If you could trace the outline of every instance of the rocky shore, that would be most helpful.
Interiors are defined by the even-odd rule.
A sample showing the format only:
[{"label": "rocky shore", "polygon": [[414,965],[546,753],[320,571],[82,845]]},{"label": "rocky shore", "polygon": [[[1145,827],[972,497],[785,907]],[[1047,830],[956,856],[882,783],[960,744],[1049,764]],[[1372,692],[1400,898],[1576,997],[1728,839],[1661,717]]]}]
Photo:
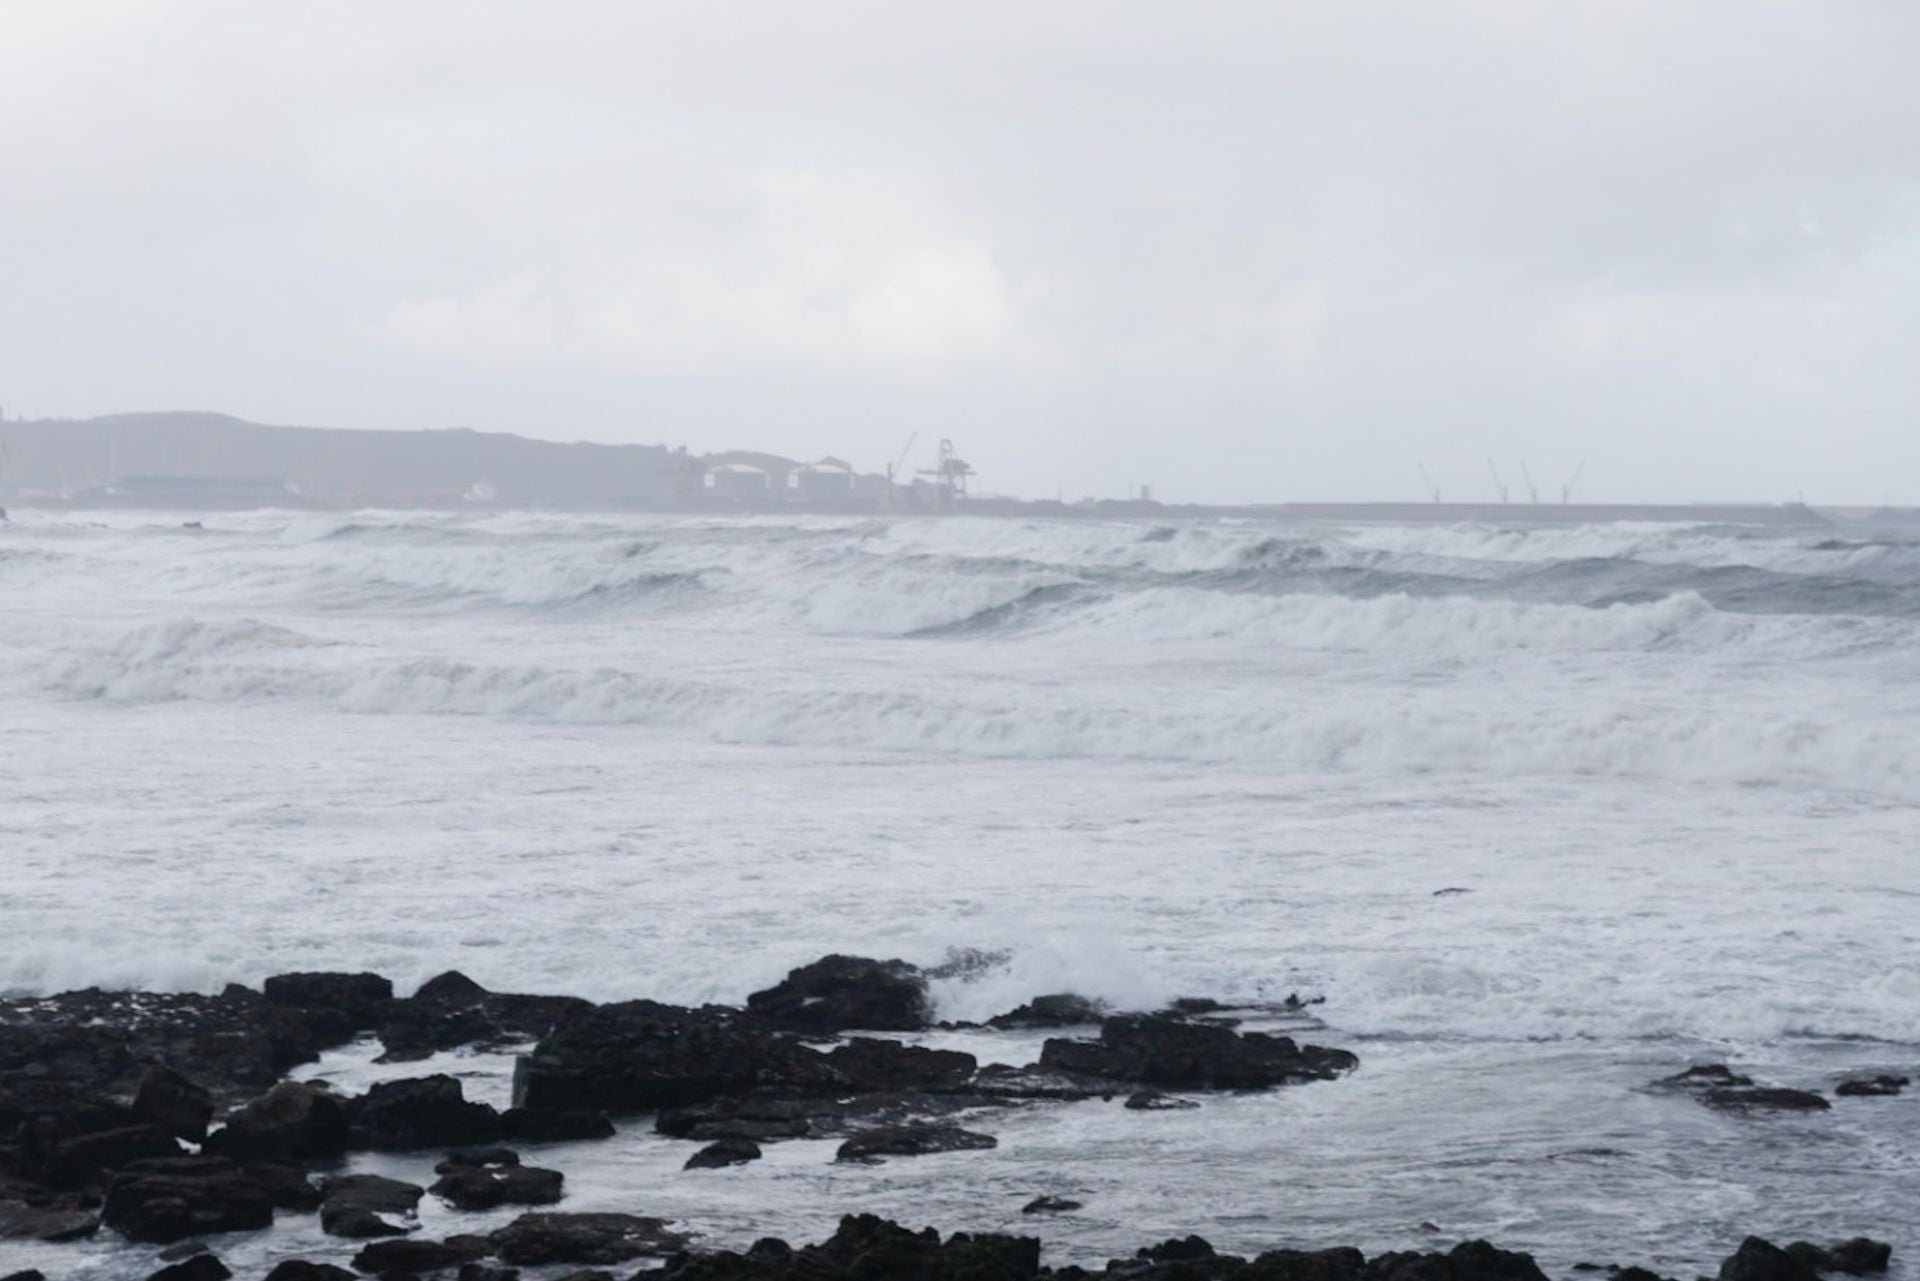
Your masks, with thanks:
[{"label": "rocky shore", "polygon": [[[338,1281],[357,1276],[505,1281],[524,1269],[586,1281],[616,1267],[699,1281],[917,1277],[1016,1281],[1036,1277],[1238,1278],[1325,1281],[1529,1281],[1542,1275],[1531,1258],[1474,1240],[1444,1251],[1366,1256],[1351,1248],[1225,1256],[1196,1236],[1148,1246],[1097,1273],[1045,1265],[1035,1237],[919,1231],[872,1216],[847,1216],[829,1239],[802,1247],[767,1238],[743,1253],[705,1248],[692,1232],[657,1216],[566,1212],[566,1172],[524,1162],[517,1145],[600,1140],[640,1123],[667,1141],[696,1142],[687,1170],[755,1162],[770,1143],[829,1139],[837,1161],[866,1163],[994,1147],[993,1118],[1006,1111],[1122,1097],[1136,1111],[1194,1107],[1206,1095],[1333,1081],[1359,1067],[1354,1054],[1243,1026],[1250,1015],[1314,1026],[1300,1002],[1249,1012],[1194,998],[1157,1011],[1109,1011],[1070,993],[1043,994],[989,1022],[994,1029],[1058,1029],[1026,1065],[980,1064],[973,1055],[905,1040],[936,1030],[925,972],[902,962],[830,955],[734,1006],[683,1007],[644,999],[600,1005],[571,997],[491,992],[456,972],[438,976],[404,999],[378,974],[299,973],[209,995],[88,991],[0,1001],[0,1263],[10,1241],[65,1243],[109,1233],[154,1249],[152,1281],[217,1281],[233,1273],[219,1257],[222,1234],[263,1230],[291,1216],[312,1216],[337,1251],[275,1264],[271,1281]],[[375,1038],[384,1064],[408,1064],[463,1046],[519,1050],[509,1108],[467,1099],[460,1080],[437,1072],[385,1080],[356,1095],[288,1075],[324,1052]],[[1719,1281],[1812,1281],[1821,1274],[1885,1271],[1890,1248],[1867,1240],[1777,1247],[1752,1237],[1724,1262]],[[1723,1109],[1819,1108],[1820,1095],[1761,1087],[1719,1064],[1655,1083]],[[347,1171],[353,1152],[426,1152],[439,1157],[431,1184]],[[505,1225],[427,1240],[416,1211],[426,1197],[460,1213],[519,1210]],[[1841,1093],[1896,1094],[1904,1078],[1843,1083]],[[1026,1208],[1034,1216],[1074,1212],[1077,1202],[1041,1195]],[[1651,1271],[1613,1267],[1621,1281],[1655,1281]]]}]

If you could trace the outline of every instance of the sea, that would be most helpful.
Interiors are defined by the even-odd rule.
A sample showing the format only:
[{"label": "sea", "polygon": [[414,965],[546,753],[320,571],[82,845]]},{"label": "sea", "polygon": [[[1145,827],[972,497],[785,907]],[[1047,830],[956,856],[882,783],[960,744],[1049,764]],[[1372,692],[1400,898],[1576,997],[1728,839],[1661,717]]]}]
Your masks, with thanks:
[{"label": "sea", "polygon": [[[1350,1078],[1142,1114],[1109,1101],[1037,1105],[980,1119],[999,1148],[850,1167],[824,1142],[789,1142],[739,1169],[681,1173],[690,1146],[632,1120],[615,1140],[529,1154],[569,1175],[565,1206],[665,1215],[712,1246],[824,1238],[843,1212],[1042,1238],[1046,1262],[1094,1264],[1190,1231],[1238,1254],[1283,1246],[1434,1250],[1473,1237],[1532,1252],[1556,1278],[1583,1261],[1708,1276],[1743,1238],[1892,1241],[1895,1278],[1920,1278],[1920,1095],[1842,1099],[1816,1114],[1722,1114],[1648,1082],[1704,1062],[1829,1095],[1843,1078],[1920,1068],[1920,530],[1889,528],[520,514],[26,511],[0,527],[0,992],[44,994],[82,987],[209,991],[295,969],[378,970],[403,992],[450,968],[497,990],[730,1003],[831,951],[948,966],[935,991],[941,1018],[978,1021],[1041,993],[1072,991],[1135,1010],[1187,995],[1250,1004],[1318,1000],[1293,1034],[1359,1055]],[[454,1070],[474,1097],[505,1103],[511,1054],[458,1053],[392,1067],[358,1044],[302,1071],[355,1088],[380,1077]],[[103,1236],[75,1246],[0,1241],[0,1274],[32,1263],[59,1278],[144,1278],[154,1252]],[[242,1277],[281,1257],[340,1258],[309,1220],[213,1244]],[[948,1031],[921,1039],[1026,1063],[1045,1034]],[[361,1157],[355,1167],[429,1180],[430,1155]],[[424,1232],[466,1231],[512,1214],[457,1216],[428,1201]],[[1023,1216],[1022,1205],[1047,1193],[1084,1202],[1072,1215]]]}]

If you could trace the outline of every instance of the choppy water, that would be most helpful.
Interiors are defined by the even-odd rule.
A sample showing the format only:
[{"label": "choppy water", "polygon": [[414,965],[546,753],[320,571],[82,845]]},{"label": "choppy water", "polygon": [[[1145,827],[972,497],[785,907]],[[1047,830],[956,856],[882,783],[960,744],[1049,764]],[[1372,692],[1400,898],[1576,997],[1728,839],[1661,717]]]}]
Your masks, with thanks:
[{"label": "choppy water", "polygon": [[[677,1215],[718,1242],[824,1234],[839,1211],[866,1207],[945,1227],[1014,1227],[1044,1236],[1052,1259],[1100,1259],[1179,1229],[1243,1251],[1283,1244],[1417,1247],[1483,1234],[1561,1269],[1582,1258],[1705,1272],[1745,1234],[1886,1237],[1920,1259],[1920,1101],[1844,1100],[1817,1118],[1731,1118],[1636,1088],[1693,1060],[1729,1059],[1774,1082],[1827,1089],[1845,1071],[1920,1069],[1920,543],[1913,536],[1692,526],[1484,527],[424,516],[24,514],[0,532],[0,989],[52,991],[91,983],[205,990],[291,968],[378,968],[405,987],[452,966],[495,988],[729,1001],[830,949],[938,960],[952,947],[1011,948],[1006,969],[940,991],[948,1015],[975,1018],[1064,987],[1135,1005],[1174,995],[1325,995],[1323,1040],[1356,1049],[1364,1068],[1346,1081],[1147,1116],[1093,1103],[991,1119],[1002,1148],[850,1170],[823,1144],[790,1144],[744,1170],[678,1175],[687,1149],[643,1133],[550,1155],[576,1184],[571,1205]],[[101,1244],[44,1253],[61,1275],[138,1276],[147,1257]],[[1081,1191],[1084,1213],[1038,1224],[1016,1212],[1033,1194]],[[1013,1039],[967,1048],[1018,1059],[1034,1047]],[[474,1059],[478,1088],[499,1088],[500,1064]]]}]

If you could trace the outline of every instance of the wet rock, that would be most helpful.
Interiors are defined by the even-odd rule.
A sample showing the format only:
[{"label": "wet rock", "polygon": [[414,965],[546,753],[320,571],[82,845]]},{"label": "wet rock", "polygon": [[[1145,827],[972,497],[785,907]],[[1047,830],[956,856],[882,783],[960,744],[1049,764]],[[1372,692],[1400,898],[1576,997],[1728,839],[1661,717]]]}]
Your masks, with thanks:
[{"label": "wet rock", "polygon": [[1098,1041],[1051,1039],[1044,1044],[1039,1066],[1092,1076],[1184,1089],[1254,1089],[1299,1082],[1331,1079],[1357,1068],[1357,1059],[1346,1051],[1296,1043],[1290,1038],[1262,1033],[1239,1033],[1227,1028],[1156,1015],[1124,1015],[1104,1020]]},{"label": "wet rock", "polygon": [[1140,1249],[1136,1257],[1156,1262],[1170,1262],[1191,1260],[1214,1257],[1216,1252],[1210,1243],[1197,1235],[1190,1235],[1184,1238],[1170,1239],[1157,1245]]},{"label": "wet rock", "polygon": [[[1366,1268],[1367,1281],[1547,1281],[1532,1257],[1524,1253],[1501,1250],[1480,1239],[1461,1243],[1445,1254],[1392,1253],[1376,1257]],[[1321,1257],[1341,1256],[1341,1252],[1327,1251]],[[1337,1258],[1327,1260],[1338,1266]]]},{"label": "wet rock", "polygon": [[561,1026],[516,1063],[515,1108],[562,1111],[589,1110],[626,1113],[683,1107],[764,1088],[792,1096],[827,1095],[847,1089],[847,1080],[820,1053],[736,1011],[720,1007],[689,1009],[644,1000],[601,1006]]},{"label": "wet rock", "polygon": [[182,1153],[178,1142],[163,1129],[152,1125],[134,1125],[60,1140],[54,1144],[39,1164],[38,1177],[49,1186],[58,1189],[72,1189],[96,1182],[102,1175],[141,1160],[178,1156]]},{"label": "wet rock", "polygon": [[1855,1078],[1842,1081],[1837,1087],[1835,1093],[1843,1097],[1874,1097],[1899,1095],[1910,1082],[1910,1078],[1903,1076],[1879,1075],[1872,1077]]},{"label": "wet rock", "polygon": [[1700,1100],[1708,1106],[1724,1110],[1742,1111],[1757,1110],[1815,1111],[1831,1109],[1829,1101],[1817,1093],[1803,1090],[1774,1087],[1749,1087],[1730,1089],[1713,1089],[1704,1092]]},{"label": "wet rock", "polygon": [[119,1172],[108,1189],[102,1209],[102,1222],[135,1241],[165,1244],[191,1237],[267,1227],[273,1220],[274,1201],[271,1193],[234,1164],[216,1157],[200,1156],[141,1161]]},{"label": "wet rock", "polygon": [[592,1010],[593,1004],[577,997],[494,993],[455,970],[428,980],[412,997],[386,1005],[379,1033],[384,1047],[383,1062],[419,1060],[436,1051],[471,1045],[495,1047],[543,1037],[565,1022]]},{"label": "wet rock", "polygon": [[408,1238],[399,1238],[376,1241],[364,1247],[353,1257],[352,1266],[357,1272],[384,1276],[391,1273],[425,1273],[455,1268],[486,1256],[491,1246],[483,1237],[451,1237],[442,1242]]},{"label": "wet rock", "polygon": [[36,1269],[29,1269],[9,1274],[0,1281],[47,1281],[43,1273]]},{"label": "wet rock", "polygon": [[77,1240],[93,1235],[101,1224],[98,1215],[88,1210],[75,1207],[34,1206],[21,1201],[0,1201],[0,1239],[29,1239],[47,1242],[65,1242]]},{"label": "wet rock", "polygon": [[758,1144],[748,1139],[738,1138],[716,1140],[691,1156],[683,1166],[685,1170],[726,1167],[750,1162],[761,1158],[763,1154]]},{"label": "wet rock", "polygon": [[541,1110],[514,1107],[501,1115],[503,1137],[524,1142],[541,1143],[598,1140],[613,1137],[617,1131],[604,1112],[589,1110]]},{"label": "wet rock", "polygon": [[0,1079],[27,1067],[69,1087],[125,1098],[134,1094],[144,1073],[161,1063],[222,1097],[237,1097],[268,1088],[287,1071],[335,1042],[298,1010],[276,1006],[244,988],[232,987],[218,996],[86,990],[51,997],[0,1000]]},{"label": "wet rock", "polygon": [[915,967],[901,960],[882,960],[836,954],[791,971],[780,984],[748,996],[748,1009],[777,1026],[800,1032],[822,1034],[854,1029],[912,1031],[924,1029],[930,1020],[926,977]]},{"label": "wet rock", "polygon": [[1891,1245],[1867,1238],[1854,1238],[1825,1248],[1806,1242],[1795,1242],[1785,1247],[1786,1252],[1797,1260],[1818,1271],[1858,1275],[1886,1272],[1891,1258]]},{"label": "wet rock", "polygon": [[424,1192],[419,1186],[376,1175],[361,1174],[331,1178],[323,1185],[320,1218],[322,1230],[330,1235],[362,1239],[403,1235],[415,1229],[415,1224],[395,1224],[390,1215],[411,1219]]},{"label": "wet rock", "polygon": [[515,1165],[456,1167],[446,1171],[429,1189],[438,1197],[458,1209],[472,1211],[491,1209],[503,1205],[551,1205],[561,1199],[564,1177],[560,1171]]},{"label": "wet rock", "polygon": [[435,1173],[444,1175],[463,1168],[484,1167],[514,1167],[522,1163],[518,1152],[510,1148],[496,1146],[464,1149],[449,1152],[435,1167]]},{"label": "wet rock", "polygon": [[405,1150],[429,1147],[452,1147],[489,1144],[503,1137],[499,1114],[489,1105],[465,1100],[461,1083],[451,1076],[439,1075],[378,1083],[347,1106],[351,1129],[350,1140],[354,1146],[382,1150]]},{"label": "wet rock", "polygon": [[1756,1085],[1750,1077],[1734,1072],[1724,1064],[1693,1066],[1682,1072],[1654,1082],[1655,1087],[1683,1091],[1704,1105],[1722,1110],[1741,1112],[1760,1110],[1816,1111],[1829,1109],[1831,1105],[1823,1096],[1809,1091]]},{"label": "wet rock", "polygon": [[1124,1103],[1124,1107],[1130,1110],[1191,1110],[1202,1106],[1196,1101],[1180,1098],[1154,1090],[1141,1090],[1130,1094]]},{"label": "wet rock", "polygon": [[765,1143],[799,1137],[826,1137],[923,1122],[935,1117],[1001,1104],[1000,1100],[972,1094],[865,1093],[840,1096],[794,1098],[762,1094],[719,1100],[689,1108],[664,1111],[656,1117],[655,1129],[666,1136],[699,1140],[744,1139]]},{"label": "wet rock", "polygon": [[148,1276],[147,1281],[225,1281],[234,1274],[212,1253],[199,1253],[183,1261],[162,1268]]},{"label": "wet rock", "polygon": [[973,1054],[908,1045],[893,1041],[854,1037],[825,1055],[828,1063],[856,1089],[873,1092],[949,1092],[966,1087],[979,1066]]},{"label": "wet rock", "polygon": [[1094,1076],[1031,1065],[1018,1067],[1002,1064],[990,1064],[978,1072],[970,1085],[971,1090],[982,1097],[1006,1100],[1044,1099],[1062,1101],[1108,1098],[1130,1091],[1130,1086],[1125,1083]]},{"label": "wet rock", "polygon": [[964,1150],[981,1150],[998,1147],[994,1136],[968,1131],[954,1125],[916,1124],[871,1130],[855,1135],[840,1146],[836,1154],[836,1161],[872,1161],[892,1156],[912,1156]]},{"label": "wet rock", "polygon": [[299,1260],[283,1260],[266,1274],[264,1281],[355,1281],[355,1274],[348,1270],[332,1265]]},{"label": "wet rock", "polygon": [[1074,994],[1065,993],[1039,996],[1013,1010],[988,1019],[989,1026],[1002,1029],[1029,1029],[1052,1028],[1098,1023],[1108,1013],[1105,1004]]},{"label": "wet rock", "polygon": [[463,1264],[456,1274],[456,1281],[517,1281],[521,1274],[516,1268],[499,1267],[477,1262]]},{"label": "wet rock", "polygon": [[[1277,1250],[1263,1253],[1254,1260],[1247,1270],[1249,1281],[1357,1281],[1365,1274],[1367,1261],[1360,1251],[1351,1247],[1338,1247],[1319,1251]],[[1443,1265],[1431,1270],[1443,1277],[1452,1270]],[[1421,1256],[1435,1262],[1443,1259],[1442,1255]]]},{"label": "wet rock", "polygon": [[207,1138],[206,1151],[239,1160],[296,1163],[330,1160],[346,1152],[349,1138],[348,1116],[340,1101],[322,1086],[291,1081],[282,1082],[230,1115],[222,1129]]},{"label": "wet rock", "polygon": [[831,1239],[795,1250],[776,1240],[761,1241],[746,1253],[720,1252],[675,1257],[659,1275],[663,1281],[816,1281],[889,1281],[893,1278],[911,1278],[915,1281],[1027,1281],[1039,1275],[1040,1242],[1033,1238],[957,1233],[944,1240],[931,1228],[916,1232],[870,1215],[846,1216]]},{"label": "wet rock", "polygon": [[321,1189],[311,1182],[306,1171],[298,1167],[264,1164],[249,1164],[242,1167],[242,1174],[247,1180],[267,1193],[276,1209],[310,1212],[318,1209],[323,1199]]},{"label": "wet rock", "polygon": [[668,1256],[686,1247],[688,1237],[668,1230],[665,1220],[615,1213],[570,1214],[554,1213],[529,1213],[492,1233],[489,1239],[499,1259],[516,1266],[538,1266],[550,1264],[611,1265],[646,1256]]},{"label": "wet rock", "polygon": [[175,1137],[197,1143],[205,1140],[214,1110],[212,1093],[166,1066],[154,1066],[141,1077],[132,1106],[132,1116],[137,1122],[154,1126]]},{"label": "wet rock", "polygon": [[1084,1207],[1082,1202],[1055,1196],[1048,1195],[1039,1197],[1023,1206],[1021,1212],[1028,1215],[1041,1214],[1068,1213]]},{"label": "wet rock", "polygon": [[1748,1236],[1737,1250],[1723,1261],[1717,1275],[1719,1281],[1817,1281],[1818,1274],[1810,1262],[1757,1237]]},{"label": "wet rock", "polygon": [[308,1011],[331,1011],[338,1015],[349,1033],[370,1029],[377,1026],[381,1012],[394,995],[390,980],[373,973],[300,972],[277,975],[264,980],[263,991],[267,1003]]}]

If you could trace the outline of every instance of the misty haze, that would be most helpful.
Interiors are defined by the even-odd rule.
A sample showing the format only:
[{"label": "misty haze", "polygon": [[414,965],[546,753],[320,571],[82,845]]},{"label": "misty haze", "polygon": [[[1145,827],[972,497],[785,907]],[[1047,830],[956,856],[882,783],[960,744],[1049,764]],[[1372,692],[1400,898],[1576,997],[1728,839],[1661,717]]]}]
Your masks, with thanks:
[{"label": "misty haze", "polygon": [[0,0],[0,869],[0,1281],[613,1281],[1119,1281],[1810,1281],[1861,1273],[1920,1279],[1920,969],[1920,395],[1920,10],[1872,0],[1589,4],[624,4]]}]

